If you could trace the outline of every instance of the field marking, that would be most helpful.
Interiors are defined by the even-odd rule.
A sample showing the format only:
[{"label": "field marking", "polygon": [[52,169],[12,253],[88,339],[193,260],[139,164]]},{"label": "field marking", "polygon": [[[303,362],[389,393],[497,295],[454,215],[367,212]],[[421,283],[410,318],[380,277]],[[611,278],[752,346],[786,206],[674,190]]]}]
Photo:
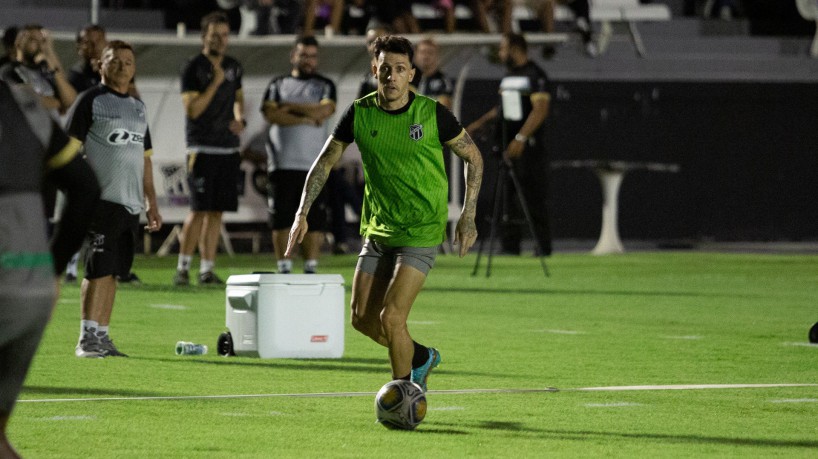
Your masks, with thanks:
[{"label": "field marking", "polygon": [[594,387],[571,389],[562,389],[565,391],[591,391],[598,392],[613,391],[617,392],[622,391],[648,391],[671,390],[701,390],[724,389],[739,389],[762,388],[810,387],[818,387],[818,384],[693,384],[689,385],[653,385],[631,386],[618,386]]},{"label": "field marking", "polygon": [[149,307],[156,309],[171,310],[185,310],[189,309],[188,306],[171,304],[149,304]]},{"label": "field marking", "polygon": [[[649,385],[570,388],[559,389],[554,387],[521,389],[474,389],[430,390],[429,394],[447,395],[468,394],[514,394],[537,393],[570,392],[610,392],[633,391],[696,390],[737,389],[772,388],[818,387],[818,384],[702,384],[680,385]],[[253,398],[324,398],[373,396],[376,392],[320,392],[316,393],[289,393],[255,394],[194,395],[190,396],[148,396],[126,397],[76,398],[36,399],[21,399],[17,403],[50,403],[73,402],[128,401],[166,401],[240,399]]]},{"label": "field marking", "polygon": [[73,416],[55,416],[44,418],[36,419],[39,421],[77,421],[96,420],[97,418],[96,416],[86,415],[77,415]]},{"label": "field marking", "polygon": [[533,330],[534,332],[541,333],[559,334],[564,335],[575,335],[584,334],[585,332],[573,330],[568,330],[548,329],[543,329],[539,330]]},{"label": "field marking", "polygon": [[464,411],[466,407],[456,406],[445,406],[443,407],[429,407],[428,410],[431,411]]},{"label": "field marking", "polygon": [[780,399],[770,400],[770,403],[778,403],[776,404],[785,403],[818,403],[818,399],[812,398],[803,398],[799,399]]},{"label": "field marking", "polygon": [[614,402],[610,403],[588,403],[583,406],[593,408],[609,408],[630,407],[634,407],[643,406],[643,404],[630,402]]},{"label": "field marking", "polygon": [[782,345],[789,346],[812,347],[814,347],[818,348],[818,343],[798,342],[786,342]]},{"label": "field marking", "polygon": [[221,412],[217,414],[226,417],[244,418],[247,417],[263,417],[280,416],[286,414],[278,411],[273,411],[266,413],[258,413],[236,412]]},{"label": "field marking", "polygon": [[667,335],[661,337],[665,339],[682,340],[699,340],[703,339],[703,337],[698,335],[686,335],[678,336]]}]

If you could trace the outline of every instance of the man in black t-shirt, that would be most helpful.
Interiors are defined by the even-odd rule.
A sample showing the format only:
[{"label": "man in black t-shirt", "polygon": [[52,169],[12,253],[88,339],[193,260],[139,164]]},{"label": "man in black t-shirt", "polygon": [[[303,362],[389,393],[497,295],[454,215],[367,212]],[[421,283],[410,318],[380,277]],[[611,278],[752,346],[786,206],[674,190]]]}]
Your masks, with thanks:
[{"label": "man in black t-shirt", "polygon": [[68,79],[78,94],[94,86],[98,85],[101,81],[101,77],[99,72],[95,65],[99,61],[102,50],[107,43],[106,34],[104,28],[98,25],[91,25],[83,28],[77,34],[76,40],[77,52],[80,58],[71,68]]},{"label": "man in black t-shirt", "polygon": [[189,272],[193,251],[200,246],[201,263],[198,279],[199,284],[224,284],[213,271],[222,222],[222,215],[224,211],[236,212],[238,205],[238,178],[240,170],[239,137],[246,126],[242,88],[242,66],[237,60],[225,54],[230,30],[228,19],[224,13],[216,12],[202,18],[203,51],[191,59],[183,69],[181,79],[182,98],[186,115],[186,127],[188,178],[191,200],[191,211],[185,221],[180,237],[180,250],[177,271],[173,281],[175,285],[189,285]]},{"label": "man in black t-shirt", "polygon": [[528,204],[540,249],[540,255],[550,255],[552,250],[548,212],[548,160],[544,145],[544,123],[549,113],[551,96],[548,77],[542,69],[528,58],[527,42],[523,36],[515,33],[506,33],[501,40],[498,56],[508,69],[500,84],[501,103],[466,128],[472,134],[490,120],[497,120],[497,142],[501,147],[503,159],[509,161],[521,183],[522,190],[515,190],[510,179],[504,182],[508,188],[504,194],[507,198],[503,204],[502,248],[504,253],[519,254],[522,235],[526,224],[525,217],[515,193],[522,192]]}]

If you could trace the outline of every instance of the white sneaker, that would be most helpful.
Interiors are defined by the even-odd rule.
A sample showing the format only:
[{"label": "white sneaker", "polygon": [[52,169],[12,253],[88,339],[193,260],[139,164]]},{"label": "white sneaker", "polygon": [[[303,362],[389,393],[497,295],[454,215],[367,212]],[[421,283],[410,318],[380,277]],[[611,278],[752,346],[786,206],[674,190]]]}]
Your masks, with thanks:
[{"label": "white sneaker", "polygon": [[93,333],[83,333],[75,349],[75,356],[83,358],[103,358],[104,355],[99,338]]}]

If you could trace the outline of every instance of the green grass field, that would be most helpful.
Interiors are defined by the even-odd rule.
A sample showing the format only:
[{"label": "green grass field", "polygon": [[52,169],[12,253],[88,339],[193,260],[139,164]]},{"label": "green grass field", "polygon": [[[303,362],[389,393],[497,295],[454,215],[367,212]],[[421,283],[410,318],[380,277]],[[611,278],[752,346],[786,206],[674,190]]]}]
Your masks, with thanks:
[{"label": "green grass field", "polygon": [[[599,257],[583,254],[559,254],[548,259],[551,276],[545,279],[535,257],[495,257],[492,277],[470,275],[474,257],[440,256],[410,316],[410,331],[418,341],[440,348],[444,362],[430,377],[427,419],[413,432],[392,432],[374,423],[373,394],[391,377],[385,351],[347,326],[344,358],[335,360],[225,358],[214,354],[216,338],[225,328],[224,288],[171,288],[176,258],[138,258],[134,269],[146,284],[140,287],[122,286],[118,293],[111,330],[117,346],[131,358],[77,359],[73,353],[79,330],[79,287],[65,287],[9,427],[10,438],[25,457],[185,458],[298,457],[605,457],[818,457],[818,346],[808,344],[807,331],[818,319],[818,257],[811,255],[729,254],[665,252]],[[270,256],[220,257],[217,270],[222,277],[275,268]],[[344,275],[348,301],[355,256],[325,257],[320,271]],[[173,350],[178,339],[209,344],[212,353],[204,356],[176,356]],[[631,388],[642,385],[768,385],[772,387]]]}]

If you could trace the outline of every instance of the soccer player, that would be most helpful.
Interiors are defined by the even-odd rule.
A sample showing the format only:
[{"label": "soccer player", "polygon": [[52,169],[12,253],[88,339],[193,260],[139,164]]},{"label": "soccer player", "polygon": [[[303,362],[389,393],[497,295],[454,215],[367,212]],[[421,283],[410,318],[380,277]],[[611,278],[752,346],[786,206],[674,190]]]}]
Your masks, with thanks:
[{"label": "soccer player", "polygon": [[287,253],[303,240],[308,231],[307,217],[331,170],[349,144],[355,141],[361,152],[366,183],[360,230],[365,241],[359,257],[353,282],[351,304],[353,327],[379,344],[388,348],[393,378],[411,380],[426,390],[429,373],[441,361],[440,352],[412,341],[406,322],[413,303],[434,263],[438,245],[443,242],[447,226],[448,181],[443,162],[443,147],[447,146],[466,163],[466,186],[464,206],[456,226],[455,242],[462,258],[476,240],[475,212],[478,193],[482,178],[482,158],[475,144],[450,111],[434,100],[411,92],[408,87],[415,73],[412,65],[413,49],[408,39],[396,36],[383,36],[375,40],[372,71],[379,81],[377,91],[353,102],[325,144],[308,175],[288,242]]},{"label": "soccer player", "polygon": [[[87,228],[86,215],[93,212],[99,197],[99,187],[90,166],[78,155],[79,143],[71,141],[38,102],[38,95],[23,86],[11,87],[0,81],[0,130],[2,137],[0,144],[0,458],[19,457],[6,438],[6,427],[33,357],[49,318],[56,296],[57,278],[73,253],[78,249]],[[40,184],[46,171],[46,179],[55,184],[66,193],[67,203],[60,223],[57,227],[49,251],[46,236],[46,223]]]},{"label": "soccer player", "polygon": [[181,83],[182,97],[186,115],[186,137],[188,149],[188,178],[191,196],[191,210],[184,223],[180,237],[180,249],[174,285],[181,286],[189,285],[189,271],[193,253],[198,244],[201,257],[198,284],[224,284],[213,271],[224,211],[236,212],[238,205],[237,180],[240,166],[239,137],[246,125],[243,115],[244,103],[242,88],[242,67],[238,61],[226,54],[230,29],[227,15],[218,11],[207,15],[201,20],[203,51],[191,59],[182,71]]},{"label": "soccer player", "polygon": [[[298,37],[291,53],[292,70],[289,74],[275,77],[269,84],[263,100],[261,110],[265,118],[271,125],[269,131],[268,168],[273,189],[271,212],[272,238],[279,273],[289,273],[292,269],[292,258],[285,255],[289,231],[300,200],[300,192],[307,174],[328,134],[328,119],[335,111],[337,97],[335,84],[327,78],[317,73],[319,54],[318,42],[313,36]],[[327,197],[325,192],[318,197],[314,210],[310,215],[310,232],[301,246],[305,273],[315,273],[327,223]]]},{"label": "soccer player", "polygon": [[83,93],[78,101],[68,124],[68,135],[84,144],[86,156],[100,183],[102,192],[100,205],[91,217],[91,224],[87,235],[88,251],[86,258],[85,273],[81,288],[81,333],[75,352],[77,357],[95,358],[113,356],[128,357],[117,349],[109,335],[109,327],[117,286],[116,275],[125,276],[130,272],[134,256],[134,236],[139,220],[139,215],[144,209],[147,219],[146,229],[151,232],[160,230],[162,222],[156,203],[151,160],[152,149],[145,104],[127,94],[129,85],[137,70],[133,48],[123,41],[115,40],[107,44],[101,55],[101,84]]}]

